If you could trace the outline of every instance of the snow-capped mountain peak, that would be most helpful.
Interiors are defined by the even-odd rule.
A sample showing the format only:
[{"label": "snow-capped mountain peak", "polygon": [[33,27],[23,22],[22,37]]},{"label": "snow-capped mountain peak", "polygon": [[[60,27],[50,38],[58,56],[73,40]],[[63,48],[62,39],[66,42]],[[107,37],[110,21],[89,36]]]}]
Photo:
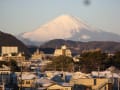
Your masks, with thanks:
[{"label": "snow-capped mountain peak", "polygon": [[43,42],[54,39],[66,39],[78,41],[78,40],[85,41],[106,41],[104,40],[108,41],[120,41],[120,40],[119,40],[120,36],[112,33],[102,31],[102,30],[97,29],[93,28],[87,24],[82,22],[81,20],[73,16],[69,15],[63,15],[59,16],[51,21],[50,21],[47,23],[43,25],[39,28],[33,31],[24,33],[20,36],[24,38],[32,41]]},{"label": "snow-capped mountain peak", "polygon": [[58,17],[51,22],[54,23],[61,25],[60,24],[64,25],[63,26],[63,27],[68,28],[70,31],[70,29],[74,29],[87,28],[87,25],[86,25],[76,18],[72,16],[68,15],[62,15]]},{"label": "snow-capped mountain peak", "polygon": [[27,38],[28,38],[33,41],[35,40],[36,41],[44,41],[54,39],[58,38],[57,39],[71,38],[75,33],[81,32],[80,31],[81,29],[85,29],[90,30],[88,26],[88,25],[85,24],[80,21],[76,18],[72,16],[68,15],[62,15],[60,16],[59,16],[53,20],[42,26],[36,30],[32,31],[33,32],[28,32],[23,34],[22,37]]}]

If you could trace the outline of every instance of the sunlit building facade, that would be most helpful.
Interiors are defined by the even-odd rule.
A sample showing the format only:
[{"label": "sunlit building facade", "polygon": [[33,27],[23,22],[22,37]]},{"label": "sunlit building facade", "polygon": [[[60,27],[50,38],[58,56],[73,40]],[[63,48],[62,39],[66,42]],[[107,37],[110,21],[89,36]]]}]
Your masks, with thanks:
[{"label": "sunlit building facade", "polygon": [[62,55],[72,57],[72,53],[70,49],[68,49],[66,45],[64,45],[60,47],[62,48],[60,49],[56,49],[54,53],[54,56],[58,56]]}]

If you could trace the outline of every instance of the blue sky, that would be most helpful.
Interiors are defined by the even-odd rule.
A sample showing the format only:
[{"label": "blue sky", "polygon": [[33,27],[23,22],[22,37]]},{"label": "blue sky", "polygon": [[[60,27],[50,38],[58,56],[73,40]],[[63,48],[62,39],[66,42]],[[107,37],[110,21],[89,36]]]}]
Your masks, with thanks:
[{"label": "blue sky", "polygon": [[90,5],[86,5],[82,2],[85,0],[0,0],[0,30],[6,32],[11,33],[15,35],[21,33],[30,31],[35,30],[40,27],[40,26],[57,17],[63,14],[69,14],[79,18],[86,23],[92,26],[105,31],[112,32],[116,33],[120,35],[120,9],[119,11],[120,5],[120,0],[90,0],[91,2],[91,4]]}]

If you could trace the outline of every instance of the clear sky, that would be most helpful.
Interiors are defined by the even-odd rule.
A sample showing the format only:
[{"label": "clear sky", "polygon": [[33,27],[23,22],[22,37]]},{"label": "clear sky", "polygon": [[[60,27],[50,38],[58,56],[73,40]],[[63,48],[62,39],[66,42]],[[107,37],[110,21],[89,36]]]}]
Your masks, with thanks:
[{"label": "clear sky", "polygon": [[35,30],[40,27],[40,26],[57,17],[63,14],[69,14],[79,18],[83,21],[92,26],[105,31],[112,32],[116,33],[120,35],[120,0],[90,0],[91,2],[91,4],[90,5],[86,5],[82,2],[85,0],[0,0],[0,30],[6,32],[14,34],[14,35],[25,32]]}]

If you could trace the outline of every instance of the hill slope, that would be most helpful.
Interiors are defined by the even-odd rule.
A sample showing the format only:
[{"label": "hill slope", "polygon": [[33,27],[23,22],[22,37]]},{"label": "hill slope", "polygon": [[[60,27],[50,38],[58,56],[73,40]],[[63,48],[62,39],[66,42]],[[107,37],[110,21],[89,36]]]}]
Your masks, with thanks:
[{"label": "hill slope", "polygon": [[6,33],[4,33],[0,31],[0,54],[1,52],[1,46],[18,46],[19,50],[19,52],[24,52],[25,54],[25,55],[29,56],[30,54],[29,50],[28,49],[20,40],[16,39],[13,35]]},{"label": "hill slope", "polygon": [[83,50],[87,50],[99,48],[104,52],[113,52],[120,51],[120,43],[118,42],[103,41],[99,41],[89,42],[82,42],[67,40],[59,39],[57,39],[49,41],[39,47],[42,48],[55,48],[53,49],[58,48],[60,48],[62,44],[63,46],[64,44],[68,46],[68,48],[70,48],[73,52],[74,53],[79,53]]}]

